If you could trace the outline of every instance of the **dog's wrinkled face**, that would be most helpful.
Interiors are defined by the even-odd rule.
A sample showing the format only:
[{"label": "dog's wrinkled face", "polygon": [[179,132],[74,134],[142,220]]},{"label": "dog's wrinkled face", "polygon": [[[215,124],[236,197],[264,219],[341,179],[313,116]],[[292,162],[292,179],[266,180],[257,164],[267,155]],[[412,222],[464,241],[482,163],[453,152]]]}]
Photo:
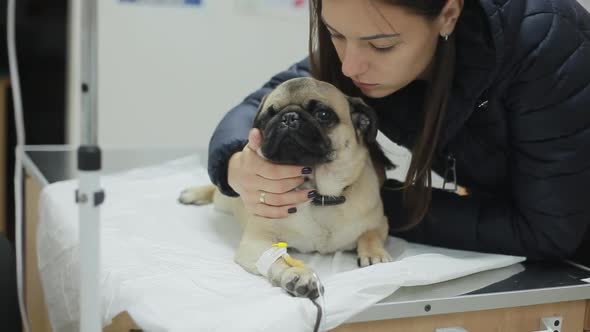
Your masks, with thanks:
[{"label": "dog's wrinkled face", "polygon": [[310,78],[296,78],[285,82],[280,85],[264,98],[260,106],[252,127],[260,129],[263,139],[261,150],[264,157],[275,163],[314,166],[332,161],[338,158],[338,153],[344,150],[354,151],[358,146],[374,142],[377,134],[376,117],[373,111],[358,98],[347,97],[333,85]]}]

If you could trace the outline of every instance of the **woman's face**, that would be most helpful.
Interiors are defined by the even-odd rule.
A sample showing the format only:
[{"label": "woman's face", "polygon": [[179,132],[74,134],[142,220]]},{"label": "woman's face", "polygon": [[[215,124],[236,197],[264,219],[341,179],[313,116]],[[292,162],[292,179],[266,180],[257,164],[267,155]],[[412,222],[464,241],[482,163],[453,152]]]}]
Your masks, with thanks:
[{"label": "woman's face", "polygon": [[413,14],[402,7],[387,5],[377,1],[365,0],[322,0],[323,6],[321,16],[332,37],[332,42],[342,63],[342,72],[358,86],[364,95],[373,98],[379,98],[392,94],[416,79],[429,79],[429,71],[441,31],[441,27],[437,20],[430,20],[426,17]]}]

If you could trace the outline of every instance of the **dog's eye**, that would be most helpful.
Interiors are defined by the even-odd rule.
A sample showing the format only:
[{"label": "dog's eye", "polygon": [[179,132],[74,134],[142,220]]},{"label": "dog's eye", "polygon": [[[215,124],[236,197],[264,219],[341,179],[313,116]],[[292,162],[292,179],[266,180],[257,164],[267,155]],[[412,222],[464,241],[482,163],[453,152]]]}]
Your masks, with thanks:
[{"label": "dog's eye", "polygon": [[328,111],[324,110],[320,110],[315,113],[315,117],[317,118],[320,123],[329,123],[332,118],[332,113]]},{"label": "dog's eye", "polygon": [[277,112],[272,104],[267,110],[267,114],[272,117],[276,115],[277,113]]}]

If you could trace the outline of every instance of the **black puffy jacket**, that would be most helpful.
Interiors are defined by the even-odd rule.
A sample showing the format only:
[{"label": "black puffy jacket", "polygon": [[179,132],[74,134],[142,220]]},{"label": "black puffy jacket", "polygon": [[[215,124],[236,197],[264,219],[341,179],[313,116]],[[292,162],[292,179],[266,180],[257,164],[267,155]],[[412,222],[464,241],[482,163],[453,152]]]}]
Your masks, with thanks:
[{"label": "black puffy jacket", "polygon": [[[585,191],[590,189],[590,14],[574,0],[480,0],[468,1],[455,30],[457,50],[455,79],[433,167],[438,174],[445,174],[454,163],[457,183],[470,189],[471,196],[461,196],[435,188],[429,215],[415,229],[395,235],[412,241],[460,249],[527,256],[531,259],[560,259],[572,256],[590,235],[590,195]],[[217,127],[209,145],[209,173],[212,181],[227,195],[237,195],[227,183],[227,165],[230,156],[246,144],[248,133],[261,98],[279,83],[295,77],[309,75],[309,62],[305,59],[273,78],[227,114]],[[365,99],[379,114],[381,132],[395,142],[410,149],[418,131],[417,112],[421,106],[424,84],[415,82],[390,96],[379,99]],[[403,214],[400,191],[382,190],[386,213],[393,227],[400,225]]]}]

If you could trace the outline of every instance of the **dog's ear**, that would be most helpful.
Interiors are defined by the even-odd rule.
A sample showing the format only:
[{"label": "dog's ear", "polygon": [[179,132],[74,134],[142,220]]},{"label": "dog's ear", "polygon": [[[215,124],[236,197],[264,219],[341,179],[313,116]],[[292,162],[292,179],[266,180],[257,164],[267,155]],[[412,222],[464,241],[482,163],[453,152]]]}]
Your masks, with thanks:
[{"label": "dog's ear", "polygon": [[377,115],[373,108],[367,105],[361,98],[355,97],[348,97],[351,109],[351,115],[353,124],[357,133],[357,137],[362,135],[364,142],[368,148],[372,160],[385,167],[386,170],[395,169],[396,165],[389,159],[378,142],[377,141],[377,136],[378,126]]},{"label": "dog's ear", "polygon": [[377,132],[377,116],[374,110],[364,102],[361,98],[355,97],[348,97],[349,104],[351,109],[351,116],[353,125],[357,131],[357,135],[362,136],[365,143],[369,144],[376,142]]}]

